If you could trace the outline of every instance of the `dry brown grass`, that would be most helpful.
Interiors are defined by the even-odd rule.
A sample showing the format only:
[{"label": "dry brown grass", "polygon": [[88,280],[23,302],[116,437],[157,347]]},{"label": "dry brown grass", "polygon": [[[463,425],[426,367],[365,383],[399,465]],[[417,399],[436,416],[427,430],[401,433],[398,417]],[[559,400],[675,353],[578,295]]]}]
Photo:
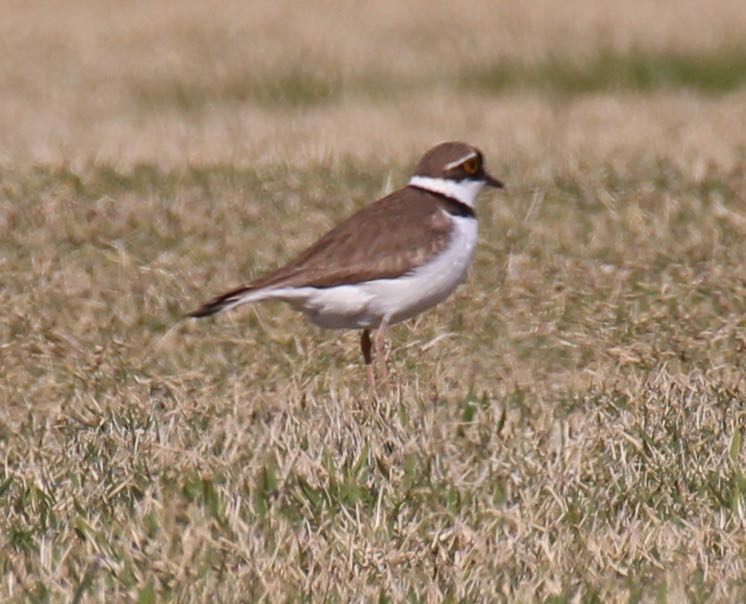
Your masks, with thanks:
[{"label": "dry brown grass", "polygon": [[[712,78],[719,65],[740,66],[746,15],[741,2],[634,2],[475,4],[438,5],[321,3],[310,12],[292,3],[180,4],[178,12],[147,4],[7,4],[0,29],[0,126],[0,449],[5,462],[0,470],[0,598],[18,601],[444,601],[744,601],[746,388],[742,381],[746,343],[746,129],[746,92],[728,73]],[[404,181],[421,151],[443,138],[461,138],[483,146],[493,171],[509,183],[508,192],[481,200],[481,243],[469,281],[448,303],[394,333],[393,382],[377,401],[368,400],[354,334],[319,332],[281,305],[266,305],[193,325],[178,321],[182,313],[223,288],[283,261],[357,206]],[[621,79],[610,89],[596,86],[583,70],[599,51],[618,53],[616,61],[661,61],[677,74],[673,82]],[[515,78],[522,68],[537,70],[525,81]],[[496,93],[495,77],[509,78]]]}]

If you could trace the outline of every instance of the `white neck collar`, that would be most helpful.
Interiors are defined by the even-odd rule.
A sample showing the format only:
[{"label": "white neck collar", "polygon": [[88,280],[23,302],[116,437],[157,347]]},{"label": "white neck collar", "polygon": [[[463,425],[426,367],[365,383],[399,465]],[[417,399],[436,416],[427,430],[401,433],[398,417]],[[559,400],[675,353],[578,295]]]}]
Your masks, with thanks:
[{"label": "white neck collar", "polygon": [[440,178],[415,175],[409,180],[409,185],[446,196],[474,208],[475,201],[485,184],[483,181],[465,180],[457,181]]}]

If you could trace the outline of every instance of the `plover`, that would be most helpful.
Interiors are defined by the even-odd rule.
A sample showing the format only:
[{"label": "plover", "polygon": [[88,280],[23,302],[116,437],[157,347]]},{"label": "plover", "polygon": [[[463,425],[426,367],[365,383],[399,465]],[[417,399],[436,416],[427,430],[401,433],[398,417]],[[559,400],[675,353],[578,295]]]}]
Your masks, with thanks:
[{"label": "plover", "polygon": [[[375,388],[371,349],[374,343],[382,377],[387,375],[383,341],[389,326],[419,314],[447,298],[465,278],[477,241],[477,220],[474,208],[477,197],[485,186],[500,188],[504,185],[485,170],[483,155],[478,148],[462,142],[444,142],[427,151],[420,161],[408,185],[368,205],[338,225],[284,266],[213,299],[187,315],[199,319],[243,304],[268,300],[282,300],[301,312],[313,323],[324,328],[360,329],[362,354],[366,365],[371,389]],[[373,328],[377,330],[373,343],[370,335]]]}]

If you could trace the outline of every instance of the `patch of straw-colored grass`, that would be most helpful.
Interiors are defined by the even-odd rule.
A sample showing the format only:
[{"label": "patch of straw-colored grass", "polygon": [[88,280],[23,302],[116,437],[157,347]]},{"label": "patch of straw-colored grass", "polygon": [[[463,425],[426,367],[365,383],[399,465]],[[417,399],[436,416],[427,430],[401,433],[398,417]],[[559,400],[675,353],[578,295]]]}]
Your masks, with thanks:
[{"label": "patch of straw-colored grass", "polygon": [[[698,3],[626,3],[442,4],[326,4],[302,10],[290,3],[183,3],[178,13],[153,3],[113,4],[94,12],[84,3],[13,6],[2,19],[0,113],[0,483],[0,599],[14,601],[611,601],[743,601],[744,579],[746,285],[745,120],[739,45],[746,22],[740,1],[724,1],[702,13]],[[319,331],[280,303],[246,308],[202,322],[184,321],[183,314],[213,295],[280,264],[361,205],[403,184],[422,151],[446,137],[481,145],[491,169],[509,188],[479,200],[480,242],[468,280],[444,305],[392,330],[391,379],[376,399],[369,397],[355,333]]]}]

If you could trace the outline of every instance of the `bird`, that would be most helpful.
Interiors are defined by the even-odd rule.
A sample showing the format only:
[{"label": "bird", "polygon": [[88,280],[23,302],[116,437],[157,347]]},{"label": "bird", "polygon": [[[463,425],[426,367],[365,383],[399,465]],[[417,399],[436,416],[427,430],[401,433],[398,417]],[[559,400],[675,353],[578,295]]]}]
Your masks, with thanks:
[{"label": "bird", "polygon": [[435,145],[422,156],[407,185],[367,205],[336,226],[286,264],[241,286],[215,297],[187,315],[192,318],[204,318],[244,304],[270,300],[284,301],[314,324],[323,328],[361,330],[360,345],[371,392],[376,392],[376,379],[373,364],[373,347],[383,381],[387,378],[385,339],[389,326],[416,316],[443,301],[464,281],[476,247],[478,235],[475,202],[484,187],[503,188],[504,184],[486,171],[483,153],[476,147],[463,142],[449,141]]}]

